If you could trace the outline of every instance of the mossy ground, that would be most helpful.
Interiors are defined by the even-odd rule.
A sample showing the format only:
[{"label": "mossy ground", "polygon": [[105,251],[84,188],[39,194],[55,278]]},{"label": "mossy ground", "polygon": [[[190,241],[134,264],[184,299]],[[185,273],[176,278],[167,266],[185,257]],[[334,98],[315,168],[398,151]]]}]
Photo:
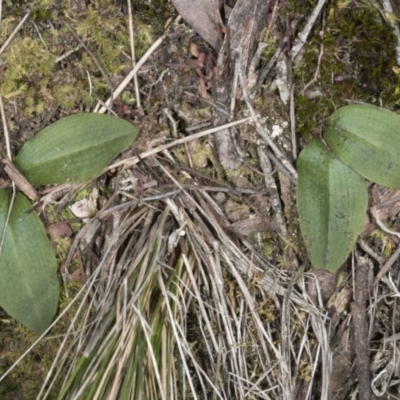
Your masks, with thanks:
[{"label": "mossy ground", "polygon": [[[357,5],[353,2],[330,1],[328,6],[323,15],[320,23],[316,24],[314,32],[307,44],[303,57],[303,61],[295,68],[295,80],[299,89],[295,101],[296,111],[297,131],[300,136],[307,139],[320,135],[323,122],[336,109],[351,102],[364,102],[395,109],[400,105],[399,77],[396,73],[396,55],[395,51],[396,39],[391,26],[387,23],[378,9],[370,2],[362,2]],[[318,76],[314,84],[310,85],[305,92],[301,91],[314,77],[317,69],[318,58],[322,48],[324,53],[322,57]]]},{"label": "mossy ground", "polygon": [[[27,3],[23,2],[4,7],[0,35],[0,42],[3,44],[29,9],[33,12],[2,55],[3,70],[0,92],[7,103],[8,122],[15,150],[20,145],[19,140],[26,140],[40,127],[61,116],[74,112],[87,111],[94,107],[98,99],[104,99],[108,97],[115,86],[132,66],[128,21],[125,2],[107,0],[91,2],[64,0],[55,2],[43,0]],[[162,25],[169,15],[167,6],[150,4],[144,2],[134,2],[133,22],[135,33],[136,57],[140,57],[152,43],[154,36],[162,30]],[[83,41],[96,59],[96,62],[82,45]],[[72,29],[82,42],[70,34]]]}]

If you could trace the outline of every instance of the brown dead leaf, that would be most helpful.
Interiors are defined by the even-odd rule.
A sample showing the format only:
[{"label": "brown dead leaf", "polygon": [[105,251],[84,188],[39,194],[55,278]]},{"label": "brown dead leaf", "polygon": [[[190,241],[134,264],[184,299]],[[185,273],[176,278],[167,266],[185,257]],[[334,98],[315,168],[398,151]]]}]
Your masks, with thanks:
[{"label": "brown dead leaf", "polygon": [[220,11],[223,1],[219,0],[172,0],[172,2],[175,7],[184,20],[193,28],[195,32],[199,35],[206,41],[218,52],[222,45],[223,40],[222,21]]},{"label": "brown dead leaf", "polygon": [[276,222],[269,218],[253,217],[255,218],[250,218],[240,221],[234,223],[229,226],[229,229],[233,232],[238,235],[245,236],[250,235],[256,233],[260,233],[273,230],[279,232],[280,229]]},{"label": "brown dead leaf", "polygon": [[70,237],[72,235],[72,231],[68,224],[64,222],[60,222],[53,224],[49,225],[46,229],[48,234],[53,238],[59,237],[62,236]]},{"label": "brown dead leaf", "polygon": [[82,269],[78,269],[71,273],[69,277],[71,281],[79,282],[83,284],[85,284],[88,278],[84,271]]}]

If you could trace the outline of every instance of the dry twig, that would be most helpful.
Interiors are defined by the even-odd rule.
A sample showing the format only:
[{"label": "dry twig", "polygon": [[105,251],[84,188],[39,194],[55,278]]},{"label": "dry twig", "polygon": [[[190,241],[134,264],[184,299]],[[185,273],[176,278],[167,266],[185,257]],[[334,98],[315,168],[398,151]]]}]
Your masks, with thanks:
[{"label": "dry twig", "polygon": [[[132,64],[132,68],[134,68],[136,63],[134,34],[133,29],[132,7],[131,0],[128,0],[128,7],[129,29],[130,45]],[[134,83],[136,100],[137,106],[140,110],[141,104],[139,88],[137,76],[137,74],[135,74],[134,79]]]},{"label": "dry twig", "polygon": [[[136,75],[140,69],[151,56],[154,52],[161,44],[167,36],[167,31],[165,34],[158,38],[135,65],[135,66],[131,71],[124,79],[121,83],[114,91],[111,97],[107,99],[105,103],[108,108],[111,104],[112,100],[117,98],[123,91],[130,82]],[[99,103],[95,108],[93,112],[104,113],[108,110],[106,107],[100,107]],[[179,16],[175,21],[175,24],[179,22],[180,18]]]},{"label": "dry twig", "polygon": [[21,28],[27,19],[30,15],[31,14],[31,10],[29,10],[24,16],[18,24],[14,30],[7,39],[4,43],[0,49],[0,56],[8,46],[14,37],[18,32]]}]

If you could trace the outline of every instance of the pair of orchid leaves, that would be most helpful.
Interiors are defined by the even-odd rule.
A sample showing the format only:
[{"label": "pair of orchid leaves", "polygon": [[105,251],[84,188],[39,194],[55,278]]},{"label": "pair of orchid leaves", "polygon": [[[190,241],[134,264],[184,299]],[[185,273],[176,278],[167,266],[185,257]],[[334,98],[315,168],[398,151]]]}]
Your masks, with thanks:
[{"label": "pair of orchid leaves", "polygon": [[400,116],[386,109],[364,104],[354,104],[340,108],[331,115],[324,128],[324,139],[330,148],[328,150],[320,140],[315,139],[310,142],[299,155],[298,164],[298,176],[297,199],[300,227],[313,268],[334,272],[344,263],[355,244],[364,222],[368,205],[368,193],[365,179],[377,184],[392,188],[400,188]]}]

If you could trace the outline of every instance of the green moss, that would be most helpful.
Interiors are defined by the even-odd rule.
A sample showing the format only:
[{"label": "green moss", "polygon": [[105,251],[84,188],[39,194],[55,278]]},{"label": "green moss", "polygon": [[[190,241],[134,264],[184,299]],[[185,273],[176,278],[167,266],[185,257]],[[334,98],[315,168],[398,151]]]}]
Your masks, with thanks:
[{"label": "green moss", "polygon": [[52,245],[54,246],[58,259],[61,261],[66,259],[68,255],[71,245],[71,240],[67,238],[61,237],[57,237],[52,239]]},{"label": "green moss", "polygon": [[[6,49],[2,56],[6,66],[0,88],[0,92],[4,98],[17,103],[24,116],[40,115],[50,108],[69,110],[91,107],[96,103],[98,98],[105,99],[109,96],[112,90],[93,59],[84,48],[75,49],[79,44],[65,24],[68,23],[97,59],[106,75],[111,78],[118,75],[125,75],[125,71],[130,68],[132,64],[129,58],[130,50],[130,42],[128,24],[128,17],[114,1],[109,0],[99,1],[86,7],[78,6],[73,0],[65,0],[58,2],[43,0],[32,2],[32,21],[25,23]],[[144,23],[134,13],[135,49],[137,59],[153,44],[154,29],[152,25]],[[0,36],[1,43],[5,41],[25,14],[24,8],[15,6],[4,11]],[[70,56],[60,59],[66,54],[72,51]]]},{"label": "green moss", "polygon": [[[390,235],[389,235],[385,232],[379,229],[375,229],[371,234],[371,237],[378,241],[379,245],[379,247],[383,248],[383,255],[386,257],[390,257],[393,253],[396,247],[396,244],[391,240]],[[389,226],[388,229],[392,231],[393,228]]]},{"label": "green moss", "polygon": [[[262,253],[266,255],[268,257],[272,257],[274,252],[276,251],[276,243],[265,235],[266,234],[257,234],[260,236],[261,248]],[[256,240],[259,238],[254,236],[253,239]]]},{"label": "green moss", "polygon": [[244,188],[253,187],[255,180],[257,180],[260,178],[255,173],[254,168],[251,168],[250,163],[245,162],[237,168],[233,170],[227,171],[227,177],[228,181],[233,182],[236,186]]},{"label": "green moss", "polygon": [[313,0],[304,0],[300,2],[301,1],[293,0],[289,0],[283,7],[282,12],[286,14],[289,19],[290,20],[296,18],[298,19],[299,14],[300,15],[309,15],[307,11],[311,12],[314,8],[316,4],[317,3]]},{"label": "green moss", "polygon": [[317,82],[310,86],[306,93],[298,93],[295,100],[298,132],[303,137],[320,135],[323,122],[336,108],[344,105],[351,101],[360,101],[390,106],[399,102],[398,79],[393,71],[396,62],[395,45],[396,41],[392,29],[387,22],[383,20],[379,11],[368,2],[358,5],[353,2],[343,2],[339,4],[334,2],[329,7],[326,19],[326,27],[316,25],[314,32],[323,32],[323,38],[319,35],[313,35],[305,47],[302,63],[295,68],[295,77],[299,90],[313,79],[322,45],[324,50]]},{"label": "green moss", "polygon": [[312,364],[311,364],[305,360],[300,360],[299,366],[298,370],[299,378],[304,380],[308,383],[311,379],[313,368]]}]

